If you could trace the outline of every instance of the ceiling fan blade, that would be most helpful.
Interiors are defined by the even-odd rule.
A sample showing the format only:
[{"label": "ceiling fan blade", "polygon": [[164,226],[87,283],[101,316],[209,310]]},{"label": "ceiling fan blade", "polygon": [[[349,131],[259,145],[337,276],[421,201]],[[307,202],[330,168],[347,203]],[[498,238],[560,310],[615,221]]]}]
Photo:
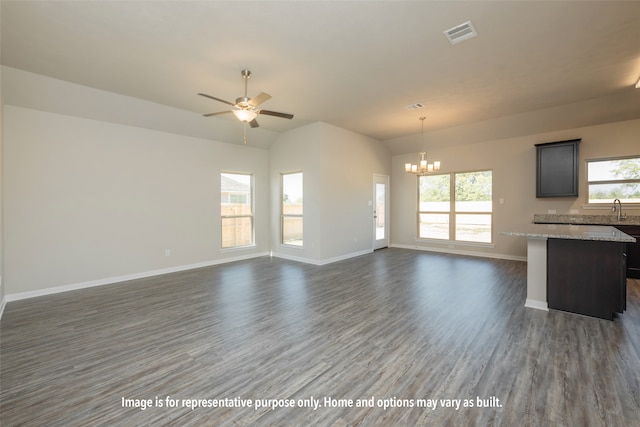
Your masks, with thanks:
[{"label": "ceiling fan blade", "polygon": [[210,95],[203,93],[198,93],[198,95],[214,100],[230,105],[233,106],[236,105],[232,103]]},{"label": "ceiling fan blade", "polygon": [[295,116],[292,114],[283,113],[267,110],[261,110],[260,109],[259,114],[274,116],[289,119],[291,119]]},{"label": "ceiling fan blade", "polygon": [[205,114],[202,115],[206,117],[210,117],[212,116],[224,114],[230,113],[233,112],[229,110],[227,111],[217,112]]},{"label": "ceiling fan blade", "polygon": [[249,122],[250,127],[253,128],[259,127],[259,125],[256,119],[253,119],[253,120]]},{"label": "ceiling fan blade", "polygon": [[253,107],[255,107],[268,100],[272,97],[268,94],[266,93],[262,92],[256,96],[248,101],[248,104],[252,106]]}]

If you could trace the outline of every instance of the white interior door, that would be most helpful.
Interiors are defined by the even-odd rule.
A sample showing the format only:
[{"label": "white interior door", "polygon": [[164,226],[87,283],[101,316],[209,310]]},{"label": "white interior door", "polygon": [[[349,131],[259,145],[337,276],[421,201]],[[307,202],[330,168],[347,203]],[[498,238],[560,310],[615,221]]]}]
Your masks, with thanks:
[{"label": "white interior door", "polygon": [[389,176],[374,174],[373,179],[373,243],[373,250],[388,247],[389,243]]}]

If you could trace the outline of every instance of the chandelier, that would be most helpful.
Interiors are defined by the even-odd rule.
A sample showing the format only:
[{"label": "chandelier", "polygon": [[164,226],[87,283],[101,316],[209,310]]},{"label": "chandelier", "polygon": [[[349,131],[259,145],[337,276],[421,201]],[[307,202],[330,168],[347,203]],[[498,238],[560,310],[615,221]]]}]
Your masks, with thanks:
[{"label": "chandelier", "polygon": [[[427,155],[426,151],[419,152],[420,159],[418,163],[419,164],[405,163],[405,171],[419,176],[423,176],[438,171],[440,168],[440,161],[435,161],[432,163],[428,163],[427,159]],[[426,117],[419,117],[422,124],[422,135],[421,139],[423,148],[424,148],[424,121]]]}]

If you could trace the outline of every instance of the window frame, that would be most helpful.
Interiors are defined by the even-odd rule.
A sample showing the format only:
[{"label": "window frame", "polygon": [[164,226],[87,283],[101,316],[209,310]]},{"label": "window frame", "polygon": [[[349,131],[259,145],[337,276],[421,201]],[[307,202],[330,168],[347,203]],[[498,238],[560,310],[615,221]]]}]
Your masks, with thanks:
[{"label": "window frame", "polygon": [[[616,184],[635,183],[640,185],[640,177],[636,179],[624,179],[602,180],[589,181],[589,167],[590,163],[610,161],[627,160],[631,159],[640,161],[640,154],[637,155],[619,156],[599,158],[587,159],[585,161],[585,173],[586,193],[585,208],[599,208],[610,209],[614,199],[608,200],[605,202],[592,202],[590,199],[590,185]],[[640,207],[640,202],[623,202],[625,206],[634,207]]]},{"label": "window frame", "polygon": [[[287,247],[300,249],[304,248],[304,172],[301,170],[297,170],[293,171],[280,173],[280,244]],[[288,175],[295,175],[300,173],[302,184],[302,214],[289,214],[285,213],[284,204],[284,177]],[[285,220],[289,218],[300,218],[302,221],[301,240],[300,238],[301,245],[285,242]]]},{"label": "window frame", "polygon": [[[435,173],[422,176],[417,176],[417,202],[418,206],[417,219],[417,238],[421,240],[430,240],[444,242],[452,241],[452,220],[453,222],[452,213],[452,201],[453,197],[452,190],[452,181],[453,173],[446,173]],[[435,176],[449,176],[449,206],[448,210],[444,211],[428,210],[422,211],[420,206],[421,202],[421,189],[420,180],[424,177],[432,177]],[[448,239],[443,239],[435,237],[422,237],[420,234],[421,230],[420,229],[421,222],[420,218],[422,214],[448,215]]]},{"label": "window frame", "polygon": [[[229,171],[220,171],[220,177],[221,181],[220,186],[220,191],[221,195],[220,200],[220,229],[221,233],[220,240],[220,247],[223,251],[247,248],[251,248],[256,246],[255,239],[255,187],[255,177],[252,173]],[[247,201],[250,206],[250,211],[251,212],[237,215],[226,215],[222,213],[223,202],[222,201],[222,175],[234,175],[249,176],[249,194],[247,198]],[[243,219],[245,218],[249,218],[251,227],[250,236],[250,243],[230,246],[224,246],[224,234],[223,230],[225,219]],[[230,193],[226,203],[230,203],[231,197]]]},{"label": "window frame", "polygon": [[[416,218],[417,222],[417,240],[424,241],[461,244],[477,246],[494,246],[494,223],[493,190],[493,169],[479,169],[481,170],[459,171],[447,172],[424,175],[425,177],[434,176],[449,176],[449,207],[447,211],[421,210],[420,180],[422,176],[417,176],[417,214]],[[456,197],[455,184],[457,175],[473,173],[477,173],[481,172],[491,172],[491,212],[469,211],[456,211]],[[490,215],[491,226],[490,227],[490,240],[487,242],[468,240],[460,240],[456,239],[457,222],[457,214],[472,215]],[[448,239],[433,237],[422,237],[420,228],[421,222],[419,217],[423,214],[448,214]]]}]

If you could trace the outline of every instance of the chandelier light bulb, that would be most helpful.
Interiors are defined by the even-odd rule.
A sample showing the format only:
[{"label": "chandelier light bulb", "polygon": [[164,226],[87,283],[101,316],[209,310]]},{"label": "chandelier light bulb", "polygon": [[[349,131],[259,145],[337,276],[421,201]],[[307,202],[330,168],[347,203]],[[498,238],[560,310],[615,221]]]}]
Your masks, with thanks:
[{"label": "chandelier light bulb", "polygon": [[[440,169],[441,163],[440,161],[436,161],[429,163],[427,159],[427,151],[423,151],[419,153],[419,160],[418,164],[405,163],[405,172],[421,176],[436,172]],[[422,125],[422,140],[421,138],[423,149],[424,147],[424,119],[427,117],[422,117],[420,118]]]}]

